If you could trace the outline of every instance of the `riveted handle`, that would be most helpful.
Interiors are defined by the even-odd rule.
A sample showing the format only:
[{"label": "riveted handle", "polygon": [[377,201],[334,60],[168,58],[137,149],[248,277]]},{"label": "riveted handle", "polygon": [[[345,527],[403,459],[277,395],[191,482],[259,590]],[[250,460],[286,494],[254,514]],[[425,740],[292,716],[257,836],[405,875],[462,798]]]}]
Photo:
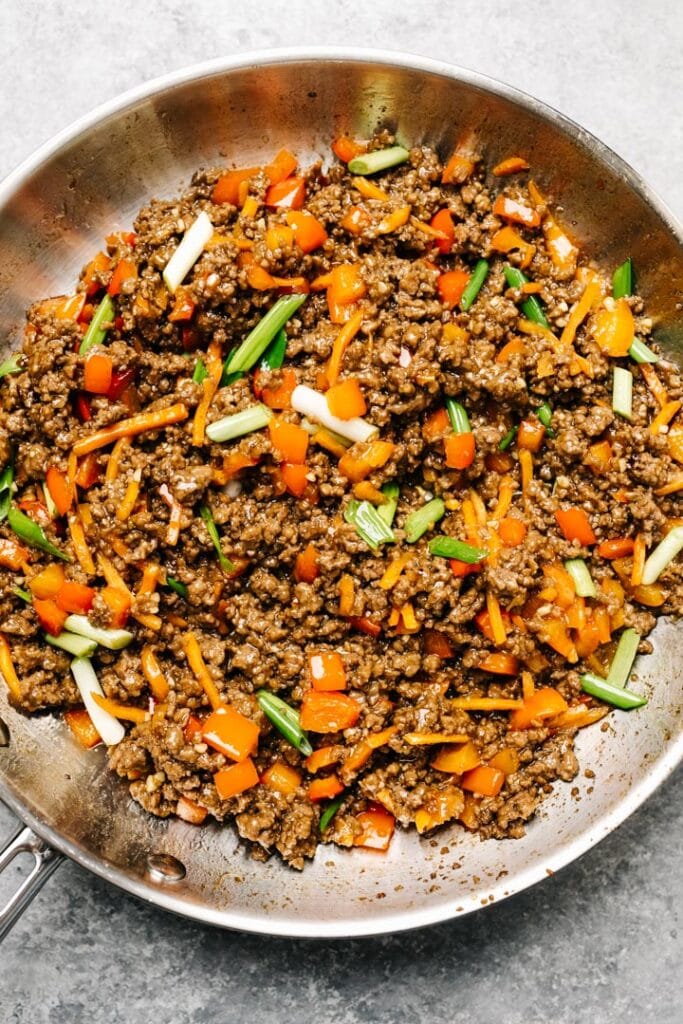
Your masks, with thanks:
[{"label": "riveted handle", "polygon": [[0,873],[5,870],[15,857],[22,853],[28,853],[34,857],[34,866],[5,904],[0,910],[0,942],[4,938],[27,907],[63,859],[61,854],[49,846],[29,828],[25,827],[18,832],[4,848],[0,854]]}]

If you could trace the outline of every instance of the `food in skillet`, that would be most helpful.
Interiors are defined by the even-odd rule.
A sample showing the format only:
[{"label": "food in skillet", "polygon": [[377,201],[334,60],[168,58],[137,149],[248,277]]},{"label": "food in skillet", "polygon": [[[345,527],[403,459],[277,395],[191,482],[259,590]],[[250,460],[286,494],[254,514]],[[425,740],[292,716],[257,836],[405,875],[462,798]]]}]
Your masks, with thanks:
[{"label": "food in skillet", "polygon": [[83,746],[106,742],[110,764],[145,810],[193,822],[232,821],[259,856],[275,850],[297,869],[324,842],[386,850],[396,823],[426,833],[454,821],[485,838],[518,837],[555,780],[571,780],[577,772],[574,735],[615,708],[637,709],[647,698],[628,687],[632,665],[659,613],[681,613],[683,528],[674,507],[683,483],[681,376],[646,343],[651,324],[635,291],[628,258],[609,281],[583,259],[517,156],[487,172],[471,142],[459,145],[444,167],[431,149],[404,150],[382,134],[366,146],[343,137],[333,144],[339,163],[302,172],[285,150],[268,167],[198,173],[181,198],[150,203],[131,231],[113,234],[84,270],[74,295],[40,301],[29,310],[23,349],[0,367],[0,559],[1,607],[0,670],[20,710],[59,709]]}]

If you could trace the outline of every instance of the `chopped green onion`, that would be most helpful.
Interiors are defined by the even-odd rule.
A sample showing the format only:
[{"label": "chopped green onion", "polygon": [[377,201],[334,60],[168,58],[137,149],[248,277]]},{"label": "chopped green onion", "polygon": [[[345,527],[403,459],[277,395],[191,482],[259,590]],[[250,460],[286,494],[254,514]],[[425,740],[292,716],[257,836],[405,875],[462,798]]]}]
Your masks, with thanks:
[{"label": "chopped green onion", "polygon": [[185,232],[182,239],[167,264],[163,272],[163,280],[170,293],[174,294],[189,272],[202,254],[207,243],[215,232],[212,223],[206,212],[202,211]]},{"label": "chopped green onion", "polygon": [[224,361],[222,373],[219,385],[221,388],[229,386],[236,381],[242,378],[244,374],[242,371],[228,372],[227,368],[233,356],[237,351],[237,346],[232,347]]},{"label": "chopped green onion", "polygon": [[270,409],[260,402],[239,412],[223,418],[207,426],[206,434],[213,442],[223,442],[240,437],[267,426],[273,415]]},{"label": "chopped green onion", "polygon": [[341,806],[345,798],[345,794],[342,794],[328,803],[320,818],[319,827],[320,833],[324,833]]},{"label": "chopped green onion", "polygon": [[597,597],[597,591],[585,561],[581,558],[576,558],[565,561],[565,567],[574,582],[576,593],[579,597]]},{"label": "chopped green onion", "polygon": [[632,400],[633,374],[628,370],[615,365],[613,373],[613,385],[612,408],[615,413],[630,421],[632,420]]},{"label": "chopped green onion", "polygon": [[0,364],[0,379],[4,377],[4,376],[16,374],[22,372],[22,368],[19,364],[19,355],[18,353]]},{"label": "chopped green onion", "polygon": [[388,482],[381,487],[381,491],[385,496],[387,500],[377,507],[377,512],[381,519],[386,523],[388,527],[392,526],[398,503],[400,492],[399,485],[393,482]]},{"label": "chopped green onion", "polygon": [[[525,300],[521,302],[521,308],[527,319],[546,327],[550,327],[539,300],[535,295],[529,295]],[[517,268],[507,265],[504,268],[504,274],[507,282],[510,287],[519,289],[529,280],[524,273]]]},{"label": "chopped green onion", "polygon": [[446,398],[446,407],[454,434],[471,433],[471,427],[467,412],[463,406],[459,403],[450,398]]},{"label": "chopped green onion", "polygon": [[371,175],[398,165],[408,160],[410,154],[408,150],[401,146],[397,145],[387,148],[360,155],[348,162],[348,169],[353,174],[364,175]]},{"label": "chopped green onion", "polygon": [[647,699],[639,696],[626,689],[614,685],[592,673],[587,673],[581,676],[581,682],[583,691],[595,697],[624,710],[628,710],[640,707],[647,704]]},{"label": "chopped green onion", "polygon": [[650,585],[656,582],[660,575],[677,556],[683,548],[683,527],[677,526],[670,530],[648,557],[644,566],[642,580],[643,585]]},{"label": "chopped green onion", "polygon": [[251,369],[260,358],[284,325],[306,300],[307,296],[303,294],[294,294],[280,297],[253,329],[237,349],[226,361],[224,368],[224,373],[233,373],[237,371],[245,372]]},{"label": "chopped green onion", "polygon": [[294,410],[353,442],[365,442],[377,436],[379,429],[361,417],[356,416],[344,421],[331,413],[329,407],[326,395],[305,385],[297,385],[292,392],[291,405]]},{"label": "chopped green onion", "polygon": [[513,442],[517,434],[517,427],[513,426],[504,436],[499,443],[498,446],[499,451],[505,451]]},{"label": "chopped green onion", "polygon": [[460,301],[460,307],[462,311],[466,311],[470,308],[477,297],[480,290],[489,272],[489,265],[488,261],[484,259],[480,259],[476,264],[468,283],[463,292]]},{"label": "chopped green onion", "polygon": [[97,648],[97,643],[82,636],[73,633],[63,632],[56,637],[48,634],[44,634],[44,639],[52,646],[63,650],[77,657],[89,658],[94,654]]},{"label": "chopped green onion", "polygon": [[638,364],[649,363],[654,364],[659,361],[659,356],[643,342],[636,338],[632,343],[628,351],[629,356]]},{"label": "chopped green onion", "polygon": [[281,328],[261,358],[260,368],[273,371],[281,368],[283,364],[285,356],[287,344],[287,336],[284,328]]},{"label": "chopped green onion", "polygon": [[45,503],[50,517],[52,520],[59,518],[59,512],[49,489],[47,481],[43,481],[43,491],[45,498]]},{"label": "chopped green onion", "polygon": [[457,560],[470,564],[478,563],[488,556],[488,551],[469,544],[448,536],[441,535],[432,539],[428,545],[430,553],[434,555]]},{"label": "chopped green onion", "polygon": [[[299,425],[312,437],[320,431],[320,424],[314,422],[303,416]],[[345,448],[349,448],[353,443],[348,437],[344,437],[327,427],[325,429],[328,435],[332,437],[334,441]]]},{"label": "chopped green onion", "polygon": [[100,302],[95,311],[81,342],[79,349],[79,355],[84,356],[93,346],[104,343],[108,328],[102,328],[103,323],[113,322],[115,315],[115,308],[111,297],[107,293]]},{"label": "chopped green onion", "polygon": [[86,616],[70,614],[65,621],[65,629],[70,632],[86,638],[102,646],[112,650],[119,650],[128,646],[133,639],[133,634],[123,629],[110,629],[93,626]]},{"label": "chopped green onion", "polygon": [[200,506],[200,514],[206,526],[207,531],[216,551],[221,569],[228,574],[234,572],[236,567],[232,561],[226,556],[222,550],[220,536],[210,508],[206,505]]},{"label": "chopped green onion", "polygon": [[614,271],[612,280],[613,288],[612,290],[614,299],[631,296],[633,287],[633,282],[632,259],[629,257]]},{"label": "chopped green onion", "polygon": [[22,600],[29,604],[32,603],[32,595],[25,589],[18,587],[13,588],[13,593]]},{"label": "chopped green onion", "polygon": [[639,634],[632,628],[626,628],[621,635],[606,680],[611,686],[626,688],[641,638]]},{"label": "chopped green onion", "polygon": [[62,551],[50,542],[42,528],[22,512],[14,506],[10,506],[7,513],[7,520],[10,527],[18,537],[31,546],[42,550],[56,558],[67,562],[71,562],[71,557]]},{"label": "chopped green onion", "polygon": [[208,372],[204,363],[201,357],[199,357],[196,362],[192,378],[193,382],[200,384],[208,377]]},{"label": "chopped green onion", "polygon": [[71,671],[88,713],[97,731],[105,744],[109,747],[120,742],[125,737],[125,729],[119,720],[99,706],[94,700],[92,694],[104,695],[98,679],[90,660],[86,657],[78,657],[71,662]]},{"label": "chopped green onion", "polygon": [[351,498],[344,511],[344,517],[347,522],[354,526],[358,534],[372,549],[376,549],[380,544],[394,542],[395,536],[391,528],[379,514],[377,509],[368,501],[359,501]]},{"label": "chopped green onion", "polygon": [[7,517],[10,508],[13,489],[14,469],[12,462],[9,462],[5,467],[0,475],[0,523]]},{"label": "chopped green onion", "polygon": [[185,584],[167,575],[166,580],[166,586],[167,586],[181,597],[186,600],[188,595],[188,589]]},{"label": "chopped green onion", "polygon": [[301,753],[305,756],[309,756],[314,751],[306,734],[301,727],[299,712],[275,695],[265,690],[259,690],[256,695],[260,708],[275,728]]},{"label": "chopped green onion", "polygon": [[445,504],[441,498],[434,498],[408,516],[404,527],[406,539],[409,543],[414,543],[432,526],[442,518],[445,513]]},{"label": "chopped green onion", "polygon": [[536,415],[546,429],[546,433],[549,438],[553,438],[556,437],[556,433],[551,426],[553,411],[549,403],[546,401],[536,409]]}]

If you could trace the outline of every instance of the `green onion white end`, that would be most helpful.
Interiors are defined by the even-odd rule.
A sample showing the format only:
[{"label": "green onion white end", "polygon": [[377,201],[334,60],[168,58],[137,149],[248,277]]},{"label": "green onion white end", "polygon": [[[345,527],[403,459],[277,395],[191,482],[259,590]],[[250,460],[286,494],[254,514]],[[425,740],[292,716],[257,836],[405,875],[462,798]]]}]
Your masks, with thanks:
[{"label": "green onion white end", "polygon": [[656,547],[647,559],[644,567],[642,581],[643,585],[650,585],[656,582],[660,575],[677,556],[683,548],[683,527],[679,526],[673,528]]},{"label": "green onion white end", "polygon": [[343,420],[331,414],[325,395],[305,385],[298,385],[292,393],[291,404],[294,410],[353,442],[366,442],[377,436],[379,429],[360,417],[354,417],[348,420]]},{"label": "green onion white end", "polygon": [[209,425],[206,429],[206,434],[212,441],[220,443],[240,437],[267,426],[273,415],[270,409],[260,402],[239,412],[223,418]]},{"label": "green onion white end", "polygon": [[401,146],[397,145],[354,157],[348,164],[348,168],[351,173],[365,176],[366,175],[374,174],[398,165],[408,160],[410,154],[408,150]]},{"label": "green onion white end", "polygon": [[632,421],[632,402],[633,374],[629,370],[616,366],[614,369],[612,406],[614,412],[626,419]]},{"label": "green onion white end", "polygon": [[595,598],[597,595],[597,591],[585,561],[581,558],[576,558],[565,561],[565,567],[574,582],[576,593],[579,597],[588,597]]},{"label": "green onion white end", "polygon": [[633,628],[626,628],[621,635],[606,680],[608,684],[620,687],[626,687],[637,652],[641,637]]},{"label": "green onion white end", "polygon": [[211,238],[214,232],[213,224],[207,215],[203,210],[185,233],[179,245],[163,271],[163,279],[170,293],[174,294],[189,272],[202,254],[207,243]]},{"label": "green onion white end", "polygon": [[97,643],[82,636],[73,633],[63,632],[56,637],[48,634],[44,634],[44,639],[52,646],[65,651],[78,658],[88,658],[92,656],[97,648]]},{"label": "green onion white end", "polygon": [[67,617],[64,625],[67,631],[83,637],[111,650],[119,650],[128,646],[133,639],[133,634],[123,629],[109,629],[93,626],[86,616],[72,614]]},{"label": "green onion white end", "polygon": [[93,693],[104,696],[96,674],[89,659],[85,657],[74,658],[71,664],[71,671],[88,713],[103,742],[108,746],[116,745],[125,737],[125,729],[121,722],[99,706],[92,697]]}]

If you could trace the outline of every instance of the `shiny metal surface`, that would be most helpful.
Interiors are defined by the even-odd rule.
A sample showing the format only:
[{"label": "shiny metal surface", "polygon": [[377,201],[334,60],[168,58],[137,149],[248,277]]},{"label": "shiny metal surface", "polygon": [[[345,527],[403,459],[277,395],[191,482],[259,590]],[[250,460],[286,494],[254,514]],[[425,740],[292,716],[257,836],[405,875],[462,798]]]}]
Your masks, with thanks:
[{"label": "shiny metal surface", "polygon": [[[562,219],[592,258],[610,268],[630,253],[638,269],[639,289],[656,321],[656,337],[679,363],[683,349],[683,235],[671,215],[630,168],[582,129],[531,98],[476,74],[424,59],[374,51],[280,51],[215,62],[182,71],[133,92],[84,119],[34,155],[0,186],[0,316],[7,350],[18,343],[25,305],[38,297],[68,290],[80,268],[107,232],[129,226],[137,209],[152,195],[173,195],[200,165],[259,163],[284,143],[304,161],[328,154],[330,139],[342,130],[363,136],[379,126],[390,126],[406,144],[429,142],[445,154],[463,129],[474,129],[489,166],[515,151],[529,157],[541,188],[563,209]],[[273,934],[323,936],[359,935],[410,928],[469,912],[527,887],[586,851],[626,818],[670,772],[682,756],[680,630],[663,620],[654,634],[655,654],[638,665],[639,682],[651,700],[644,712],[612,715],[606,731],[590,729],[578,738],[581,766],[595,771],[595,780],[579,776],[573,786],[559,784],[522,841],[481,843],[458,827],[427,839],[399,832],[387,856],[321,847],[314,862],[298,875],[273,859],[264,864],[251,860],[230,829],[202,828],[150,818],[128,798],[126,788],[106,772],[103,752],[82,752],[57,720],[47,716],[26,719],[12,711],[0,693],[0,715],[9,726],[10,744],[0,750],[0,797],[47,842],[104,878],[167,909],[217,925]],[[170,883],[148,869],[150,855],[167,854],[181,861],[187,875]]]}]

